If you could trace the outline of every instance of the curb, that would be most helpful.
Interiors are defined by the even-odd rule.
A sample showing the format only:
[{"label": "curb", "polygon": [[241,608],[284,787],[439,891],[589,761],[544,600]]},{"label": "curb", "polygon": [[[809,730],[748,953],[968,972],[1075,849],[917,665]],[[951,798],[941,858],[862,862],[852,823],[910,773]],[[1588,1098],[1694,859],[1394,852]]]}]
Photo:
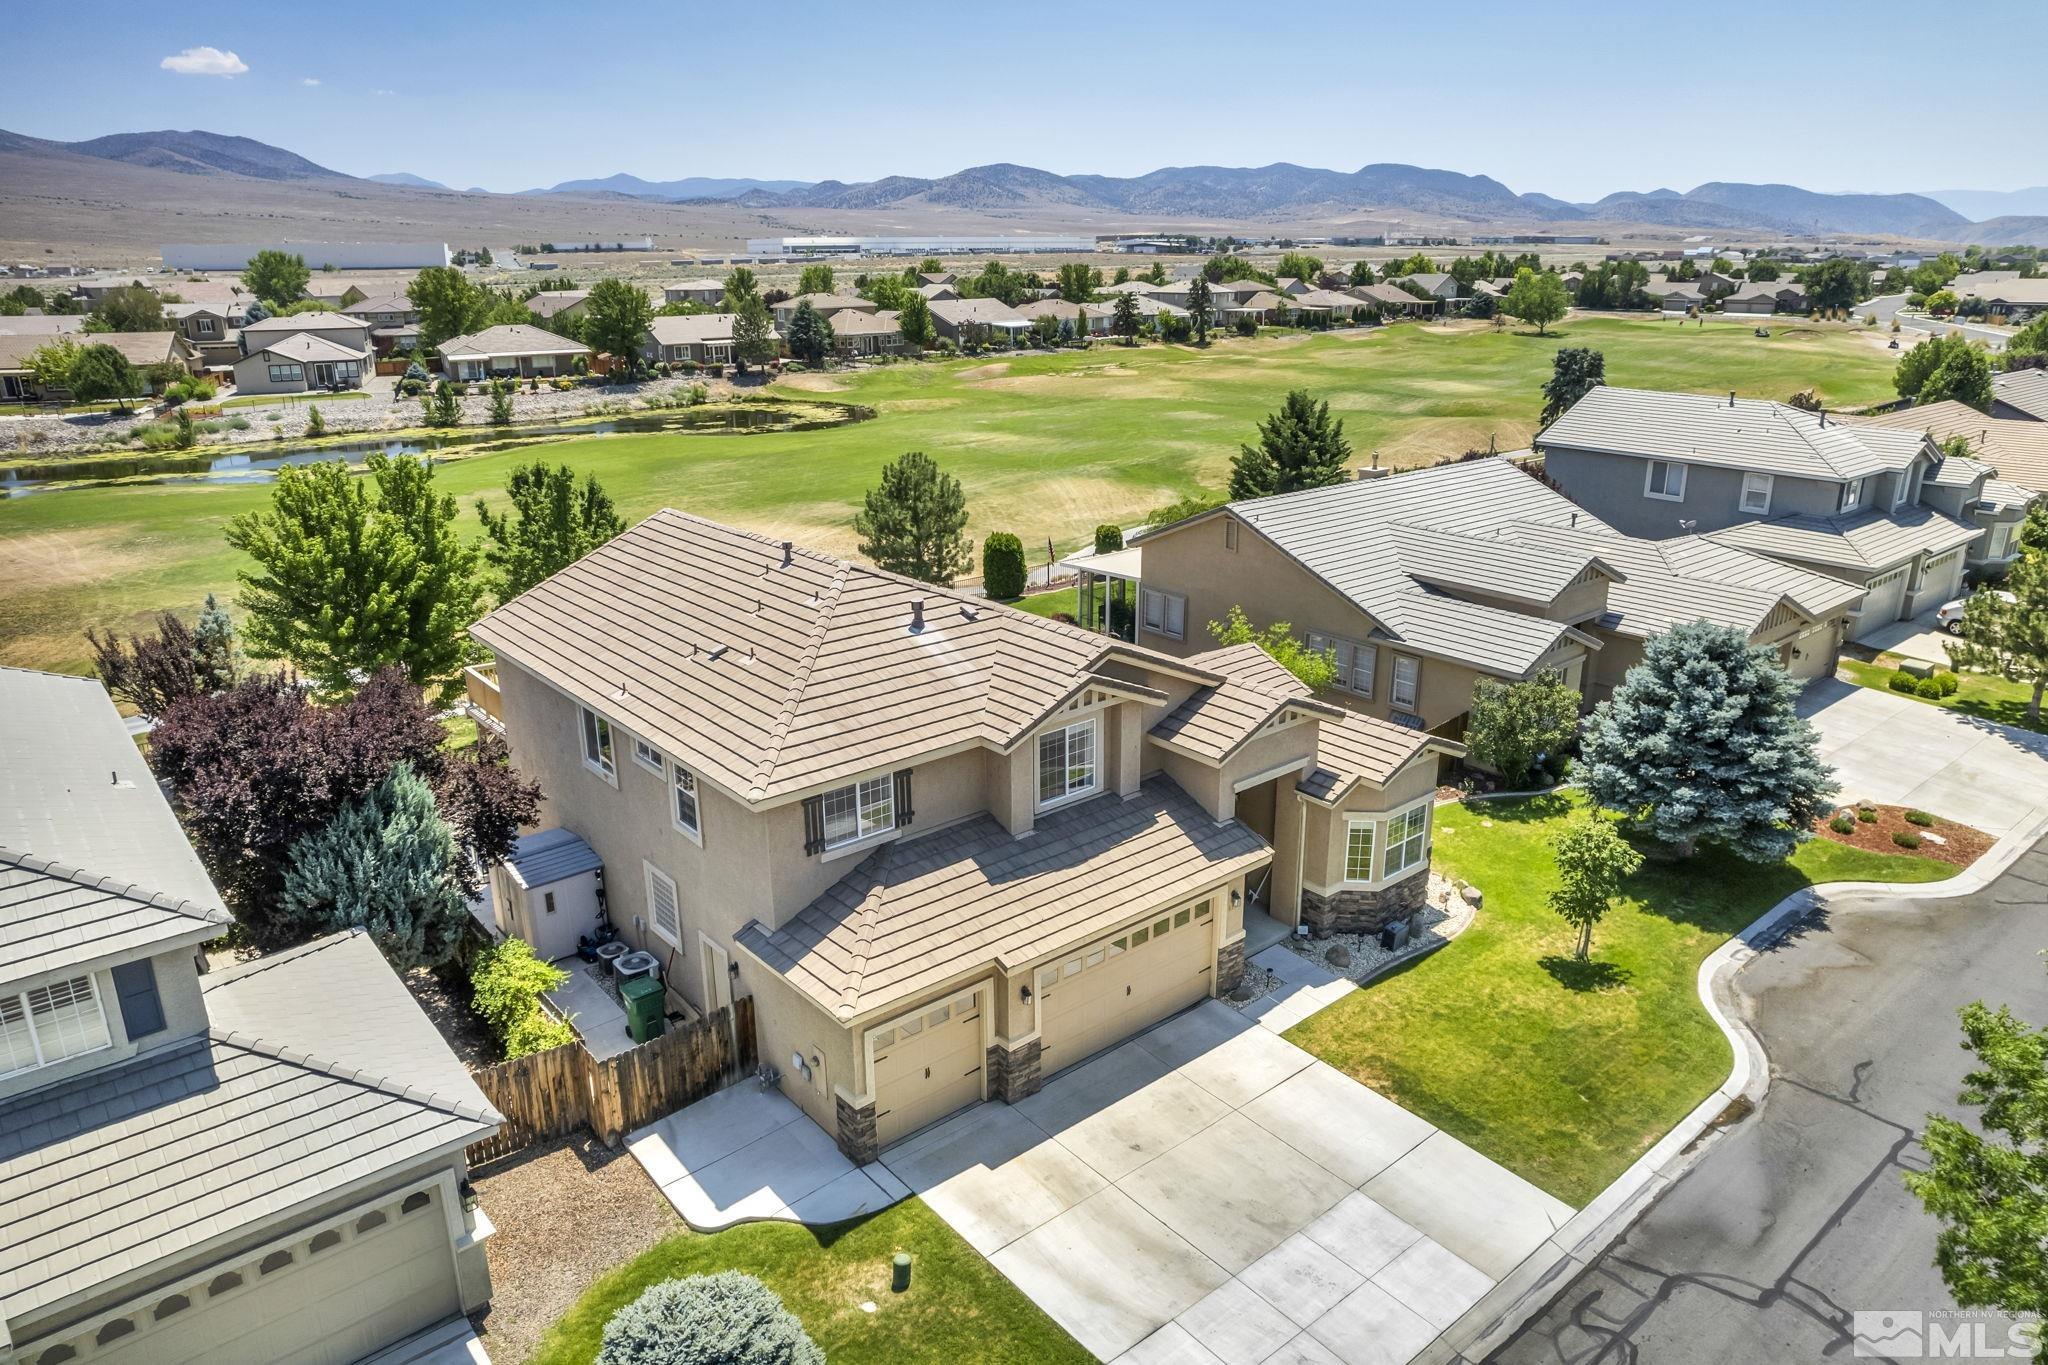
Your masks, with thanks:
[{"label": "curb", "polygon": [[1411,1365],[1444,1365],[1480,1361],[1541,1312],[1706,1152],[1715,1139],[1752,1111],[1770,1087],[1770,1065],[1760,1040],[1741,1014],[1733,983],[1737,973],[1760,953],[1776,946],[1790,927],[1827,904],[1873,899],[1923,901],[1949,899],[1984,889],[2048,832],[2048,808],[2036,807],[2025,823],[2001,838],[1974,863],[1950,879],[1927,883],[1836,882],[1809,886],[1788,896],[1713,951],[1700,965],[1696,986],[1703,1006],[1732,1046],[1734,1058],[1728,1078],[1647,1152],[1412,1359]]}]

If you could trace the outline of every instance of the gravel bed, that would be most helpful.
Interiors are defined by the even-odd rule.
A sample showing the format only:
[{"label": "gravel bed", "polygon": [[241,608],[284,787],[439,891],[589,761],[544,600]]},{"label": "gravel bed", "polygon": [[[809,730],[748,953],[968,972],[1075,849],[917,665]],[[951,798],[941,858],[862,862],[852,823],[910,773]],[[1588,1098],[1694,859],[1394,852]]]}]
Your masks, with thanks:
[{"label": "gravel bed", "polygon": [[1280,983],[1280,978],[1268,969],[1248,961],[1239,984],[1224,997],[1226,1003],[1241,1009],[1271,993]]},{"label": "gravel bed", "polygon": [[415,968],[401,975],[406,987],[462,1063],[472,1070],[493,1065],[503,1060],[502,1049],[460,992],[451,988],[431,969]]},{"label": "gravel bed", "polygon": [[492,1360],[511,1365],[529,1358],[551,1324],[574,1304],[595,1279],[685,1226],[633,1157],[623,1149],[613,1152],[584,1130],[567,1138],[543,1143],[489,1165],[474,1177],[482,1207],[498,1229],[485,1243],[494,1295],[486,1315],[476,1324]]},{"label": "gravel bed", "polygon": [[[300,439],[307,435],[308,407],[318,406],[328,435],[423,427],[422,404],[416,399],[392,400],[388,387],[366,398],[224,408],[219,418],[243,417],[250,423],[245,430],[225,429],[207,436],[196,454],[221,445],[241,445]],[[700,377],[673,376],[627,385],[579,387],[568,391],[519,391],[513,396],[514,435],[518,424],[553,422],[592,415],[648,411],[644,401],[704,383],[714,401],[729,399],[738,391],[730,382]],[[25,456],[96,450],[129,451],[134,429],[156,419],[139,408],[132,415],[88,414],[0,418],[0,454]],[[485,392],[462,399],[461,429],[489,428],[490,397]]]},{"label": "gravel bed", "polygon": [[[1473,922],[1476,912],[1457,892],[1456,884],[1431,871],[1425,905],[1410,918],[1411,933],[1406,947],[1394,952],[1381,949],[1377,934],[1337,933],[1320,938],[1286,940],[1288,948],[1327,969],[1361,983],[1395,963],[1421,955],[1453,939]],[[1341,946],[1351,954],[1349,964],[1341,967],[1328,959],[1331,949]]]}]

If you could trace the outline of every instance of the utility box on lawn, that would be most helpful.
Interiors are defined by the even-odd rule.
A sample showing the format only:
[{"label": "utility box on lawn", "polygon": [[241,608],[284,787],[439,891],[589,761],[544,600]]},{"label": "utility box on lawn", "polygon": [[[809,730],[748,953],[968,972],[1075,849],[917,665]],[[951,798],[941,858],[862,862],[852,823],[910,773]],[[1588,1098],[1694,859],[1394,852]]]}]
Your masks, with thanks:
[{"label": "utility box on lawn", "polygon": [[649,974],[622,982],[621,995],[626,1013],[629,1034],[636,1044],[645,1043],[663,1034],[665,1030],[664,988],[658,980]]}]

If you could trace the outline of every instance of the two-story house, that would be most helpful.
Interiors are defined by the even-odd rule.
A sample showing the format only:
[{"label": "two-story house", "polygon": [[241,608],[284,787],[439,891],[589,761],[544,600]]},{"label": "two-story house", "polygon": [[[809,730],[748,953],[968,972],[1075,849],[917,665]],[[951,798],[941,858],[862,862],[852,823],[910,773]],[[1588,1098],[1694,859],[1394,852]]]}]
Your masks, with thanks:
[{"label": "two-story house", "polygon": [[751,995],[761,1058],[780,1072],[780,1087],[857,1160],[971,1102],[1028,1096],[1045,1077],[1239,981],[1248,930],[1374,928],[1419,906],[1426,882],[1436,753],[1456,746],[1323,703],[1255,648],[1176,659],[1002,606],[666,510],[484,618],[473,633],[497,655],[498,711],[517,762],[548,791],[546,822],[577,833],[602,862],[609,920],[630,943],[657,955],[672,1007],[706,1012]]},{"label": "two-story house", "polygon": [[0,668],[0,1210],[0,1360],[10,1365],[279,1365],[344,1365],[392,1348],[404,1362],[473,1338],[465,1317],[491,1297],[483,1244],[492,1226],[466,1193],[465,1146],[493,1133],[502,1122],[368,937],[348,932],[207,974],[202,949],[233,922],[104,690],[93,680]]},{"label": "two-story house", "polygon": [[254,323],[244,323],[238,333],[240,356],[232,366],[237,391],[244,394],[279,394],[355,388],[374,369],[370,324],[342,313],[330,311],[264,318]]},{"label": "two-story house", "polygon": [[420,312],[404,292],[365,297],[340,309],[343,314],[369,324],[372,347],[378,356],[388,355],[395,349],[410,349],[417,343]]},{"label": "two-story house", "polygon": [[1864,592],[1851,624],[1850,639],[1862,639],[1891,623],[1918,615],[1959,595],[1967,562],[1988,560],[1996,542],[2006,542],[2032,496],[2016,486],[1992,484],[1990,466],[1968,458],[1948,457],[1925,431],[1840,420],[1769,401],[1598,387],[1537,437],[1546,477],[1572,501],[1627,534],[1652,539],[1697,535],[1848,582]]}]

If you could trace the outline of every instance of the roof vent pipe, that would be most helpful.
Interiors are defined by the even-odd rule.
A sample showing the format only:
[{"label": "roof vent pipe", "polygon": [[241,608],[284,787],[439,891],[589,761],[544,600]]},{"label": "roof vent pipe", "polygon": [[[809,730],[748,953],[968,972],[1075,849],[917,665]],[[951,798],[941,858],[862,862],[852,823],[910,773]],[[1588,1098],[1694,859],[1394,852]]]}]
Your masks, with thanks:
[{"label": "roof vent pipe", "polygon": [[1729,407],[1733,409],[1736,405],[1736,391],[1732,390],[1729,393]]},{"label": "roof vent pipe", "polygon": [[911,604],[911,614],[910,633],[920,633],[924,628],[924,599],[920,597],[913,600]]},{"label": "roof vent pipe", "polygon": [[790,566],[793,560],[793,542],[789,540],[782,540],[781,545],[781,566],[786,568]]}]

